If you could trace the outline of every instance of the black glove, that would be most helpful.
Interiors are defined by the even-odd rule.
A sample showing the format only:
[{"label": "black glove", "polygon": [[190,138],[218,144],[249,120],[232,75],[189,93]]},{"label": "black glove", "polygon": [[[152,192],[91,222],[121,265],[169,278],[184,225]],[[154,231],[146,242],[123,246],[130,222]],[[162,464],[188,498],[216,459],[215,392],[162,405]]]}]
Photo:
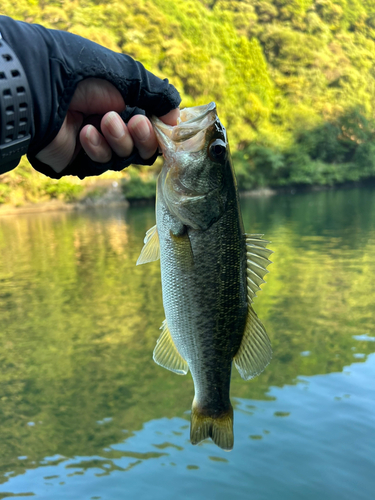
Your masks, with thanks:
[{"label": "black glove", "polygon": [[157,154],[147,160],[142,159],[135,148],[131,156],[125,159],[119,157],[113,152],[111,160],[105,164],[92,161],[83,150],[61,173],[56,173],[52,168],[36,159],[36,154],[46,147],[56,136],[62,125],[72,98],[78,83],[84,79],[91,77],[105,79],[114,85],[120,92],[127,105],[125,112],[120,114],[125,123],[135,114],[145,114],[161,116],[178,107],[181,101],[177,90],[165,80],[161,80],[145,69],[142,64],[125,55],[114,52],[86,39],[70,33],[56,30],[48,30],[41,26],[15,21],[8,17],[0,16],[0,32],[5,41],[11,46],[18,57],[27,76],[32,95],[33,113],[32,139],[28,151],[28,159],[34,168],[53,178],[60,178],[64,175],[77,175],[81,178],[91,175],[98,175],[107,170],[121,170],[132,163],[150,165],[155,161]]}]

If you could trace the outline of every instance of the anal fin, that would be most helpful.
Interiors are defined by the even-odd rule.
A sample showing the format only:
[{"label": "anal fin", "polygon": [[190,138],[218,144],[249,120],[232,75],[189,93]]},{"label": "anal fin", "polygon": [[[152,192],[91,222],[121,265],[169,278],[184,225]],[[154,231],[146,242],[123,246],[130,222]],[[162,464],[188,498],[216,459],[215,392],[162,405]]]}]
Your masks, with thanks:
[{"label": "anal fin", "polygon": [[142,249],[139,257],[137,261],[136,265],[138,265],[158,260],[160,257],[160,250],[159,237],[156,224],[147,231],[144,240],[144,245]]},{"label": "anal fin", "polygon": [[189,368],[187,362],[183,358],[178,351],[172,339],[166,320],[164,320],[161,327],[162,331],[153,353],[153,358],[156,363],[163,367],[180,375],[187,375]]},{"label": "anal fin", "polygon": [[234,363],[241,376],[244,380],[248,380],[260,374],[270,362],[272,355],[271,343],[262,323],[261,322],[253,309],[249,304],[248,309],[248,315],[244,333],[240,347],[234,358]]}]

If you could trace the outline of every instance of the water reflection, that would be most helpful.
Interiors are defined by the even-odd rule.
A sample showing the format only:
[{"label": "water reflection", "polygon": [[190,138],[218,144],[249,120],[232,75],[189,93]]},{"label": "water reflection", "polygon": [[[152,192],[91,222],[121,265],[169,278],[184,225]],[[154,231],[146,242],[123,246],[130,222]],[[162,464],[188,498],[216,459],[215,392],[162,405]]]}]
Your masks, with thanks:
[{"label": "water reflection", "polygon": [[[186,420],[179,418],[164,418],[145,422],[140,430],[126,436],[121,442],[106,447],[93,456],[76,456],[71,458],[59,456],[46,457],[38,463],[7,474],[6,483],[0,486],[0,498],[34,495],[39,499],[55,498],[106,499],[140,498],[173,499],[179,491],[183,498],[226,498],[231,489],[233,499],[244,499],[251,492],[251,498],[291,498],[297,492],[298,498],[316,499],[320,494],[324,499],[346,498],[370,499],[372,494],[372,474],[375,458],[372,452],[375,442],[373,422],[367,418],[369,409],[374,410],[375,387],[364,384],[375,377],[375,354],[364,363],[355,363],[340,373],[307,377],[296,385],[270,389],[269,401],[254,401],[240,398],[236,399],[235,425],[236,449],[229,454],[219,449],[209,440],[195,447],[191,446],[186,437]],[[253,411],[252,416],[245,410],[250,407]],[[356,491],[360,479],[361,489]],[[341,394],[344,390],[351,394]]]},{"label": "water reflection", "polygon": [[[0,218],[0,477],[4,483],[2,491],[25,492],[37,491],[38,498],[52,498],[42,492],[45,480],[53,485],[53,498],[93,498],[100,490],[100,498],[119,498],[122,474],[133,472],[155,462],[155,472],[146,469],[163,491],[161,467],[183,468],[189,475],[217,474],[217,467],[239,466],[238,470],[252,478],[252,488],[257,488],[253,474],[208,443],[193,448],[188,441],[188,423],[193,387],[190,376],[178,377],[152,363],[152,353],[163,317],[158,263],[135,267],[146,230],[154,224],[153,207],[128,210],[12,216]],[[256,311],[266,326],[273,344],[274,358],[264,373],[252,382],[245,382],[234,372],[232,390],[236,410],[235,423],[236,441],[233,455],[246,462],[254,447],[264,447],[264,468],[268,453],[281,459],[282,450],[295,449],[295,465],[290,455],[289,467],[298,469],[303,447],[313,448],[316,435],[305,434],[307,422],[324,412],[328,427],[322,427],[320,435],[329,440],[334,419],[354,450],[358,431],[357,424],[350,420],[355,412],[355,392],[346,387],[359,373],[344,366],[367,367],[375,348],[374,310],[375,306],[375,193],[370,190],[350,190],[258,199],[243,199],[244,222],[247,232],[265,233],[275,252],[267,284],[255,303]],[[311,380],[340,371],[340,388],[332,397],[324,392],[324,382],[316,384]],[[95,477],[118,477],[117,489],[105,494]],[[357,391],[368,391],[374,379],[359,376]],[[221,488],[233,497],[233,482],[222,477]],[[293,389],[295,400],[284,405],[279,390],[286,394]],[[322,461],[323,447],[308,462],[314,470],[314,460]],[[66,489],[55,495],[55,487],[64,481]],[[340,454],[347,444],[334,443]],[[18,488],[16,478],[23,478],[25,486]],[[343,418],[341,411],[349,418],[351,429]],[[275,462],[277,474],[286,474]],[[265,470],[258,476],[268,481]],[[141,485],[135,480],[132,493]],[[371,402],[365,397],[369,415]],[[289,443],[282,437],[287,432]]]}]

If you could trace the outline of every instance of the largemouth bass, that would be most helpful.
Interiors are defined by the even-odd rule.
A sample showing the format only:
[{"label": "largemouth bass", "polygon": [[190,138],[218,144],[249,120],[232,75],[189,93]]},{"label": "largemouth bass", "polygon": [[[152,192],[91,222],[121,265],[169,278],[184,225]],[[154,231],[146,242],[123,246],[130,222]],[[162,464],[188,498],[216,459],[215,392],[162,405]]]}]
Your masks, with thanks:
[{"label": "largemouth bass", "polygon": [[190,370],[194,381],[195,395],[192,407],[190,440],[194,445],[209,437],[219,446],[227,451],[233,448],[233,410],[229,396],[232,361],[243,379],[248,380],[262,372],[271,359],[271,345],[265,330],[251,305],[267,271],[268,258],[272,251],[266,248],[267,242],[258,234],[245,234],[240,209],[236,182],[226,132],[217,115],[215,102],[207,105],[182,110],[178,126],[168,126],[155,117],[151,120],[165,159],[157,184],[156,225],[147,232],[138,264],[160,259],[161,268],[163,303],[166,317],[153,356],[156,363],[178,374],[186,374]]}]

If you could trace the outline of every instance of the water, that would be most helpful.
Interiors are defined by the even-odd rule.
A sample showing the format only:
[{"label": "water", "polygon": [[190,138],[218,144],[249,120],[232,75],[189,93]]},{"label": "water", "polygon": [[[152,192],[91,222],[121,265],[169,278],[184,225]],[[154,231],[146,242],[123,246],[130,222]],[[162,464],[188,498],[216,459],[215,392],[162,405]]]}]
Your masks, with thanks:
[{"label": "water", "polygon": [[28,498],[65,500],[170,499],[303,499],[372,499],[375,486],[375,191],[369,188],[241,200],[246,231],[266,234],[275,252],[266,284],[253,305],[272,339],[274,357],[264,373],[253,381],[245,382],[234,372],[231,391],[235,412],[235,447],[231,453],[224,452],[208,441],[194,447],[189,442],[189,412],[193,394],[192,378],[177,376],[152,363],[152,353],[163,319],[159,267],[158,263],[135,267],[145,231],[155,223],[152,207],[93,212],[21,215],[0,218],[0,498]]}]

